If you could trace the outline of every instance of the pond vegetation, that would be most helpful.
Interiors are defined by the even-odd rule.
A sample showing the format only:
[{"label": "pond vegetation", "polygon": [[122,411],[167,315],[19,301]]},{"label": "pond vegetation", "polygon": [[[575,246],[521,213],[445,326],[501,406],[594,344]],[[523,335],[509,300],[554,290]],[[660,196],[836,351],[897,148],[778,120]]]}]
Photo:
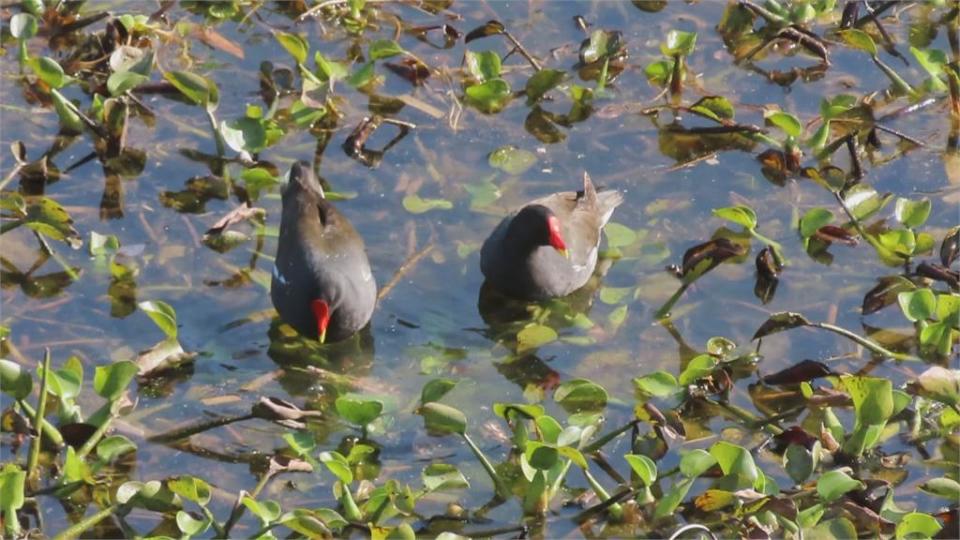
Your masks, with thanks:
[{"label": "pond vegetation", "polygon": [[[2,48],[0,195],[2,454],[0,513],[4,537],[374,537],[621,537],[954,538],[960,535],[960,352],[960,3],[810,0],[543,2],[387,0],[129,2],[24,0],[1,6]],[[371,326],[346,341],[330,345],[299,337],[270,307],[269,290],[279,224],[281,176],[300,159],[309,162],[326,192],[363,236],[380,291]],[[606,228],[597,271],[585,287],[562,299],[530,303],[506,300],[481,283],[479,246],[503,215],[537,196],[578,188],[584,173],[626,198]]]}]

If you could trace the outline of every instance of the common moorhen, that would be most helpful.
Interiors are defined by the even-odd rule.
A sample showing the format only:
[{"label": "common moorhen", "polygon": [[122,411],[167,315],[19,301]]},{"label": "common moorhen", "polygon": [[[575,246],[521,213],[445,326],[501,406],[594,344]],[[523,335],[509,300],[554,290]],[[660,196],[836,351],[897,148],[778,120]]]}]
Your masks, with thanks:
[{"label": "common moorhen", "polygon": [[363,240],[348,220],[325,197],[323,190],[308,164],[299,161],[292,166],[282,190],[282,213],[277,254],[271,282],[271,296],[273,304],[282,319],[304,336],[327,342],[339,341],[351,336],[367,324],[371,317],[376,303],[377,289],[365,251]]},{"label": "common moorhen", "polygon": [[556,193],[530,202],[517,212],[504,218],[484,243],[481,250],[481,270],[488,282],[503,293],[520,299],[533,300],[565,296],[583,286],[591,276],[595,268],[602,229],[623,199],[622,194],[616,191],[598,192],[585,172],[582,191]]}]

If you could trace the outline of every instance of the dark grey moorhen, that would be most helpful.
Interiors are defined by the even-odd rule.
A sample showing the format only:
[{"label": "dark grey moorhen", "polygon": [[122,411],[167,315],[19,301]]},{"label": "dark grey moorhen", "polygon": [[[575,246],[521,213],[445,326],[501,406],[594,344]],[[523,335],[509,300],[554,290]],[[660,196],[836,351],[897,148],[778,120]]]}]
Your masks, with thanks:
[{"label": "dark grey moorhen", "polygon": [[292,166],[282,190],[282,214],[277,255],[271,281],[271,296],[273,304],[282,319],[304,336],[327,342],[340,341],[354,334],[368,323],[375,308],[377,289],[365,251],[363,240],[351,224],[325,197],[323,190],[308,164],[300,162]]},{"label": "dark grey moorhen", "polygon": [[518,212],[506,217],[486,240],[481,248],[481,269],[488,282],[505,294],[519,299],[536,300],[567,295],[583,286],[591,276],[595,268],[602,229],[623,199],[622,194],[616,191],[597,192],[588,175],[584,173],[583,191],[556,193],[530,202]]}]

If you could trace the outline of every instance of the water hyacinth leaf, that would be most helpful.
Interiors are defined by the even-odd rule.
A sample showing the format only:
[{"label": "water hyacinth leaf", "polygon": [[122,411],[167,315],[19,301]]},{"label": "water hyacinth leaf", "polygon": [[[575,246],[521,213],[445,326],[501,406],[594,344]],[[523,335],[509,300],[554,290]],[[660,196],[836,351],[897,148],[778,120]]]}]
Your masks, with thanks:
[{"label": "water hyacinth leaf", "polygon": [[366,399],[359,395],[355,394],[347,394],[337,398],[335,402],[335,407],[338,414],[343,418],[356,425],[362,426],[366,426],[380,416],[383,410],[383,402],[375,399]]},{"label": "water hyacinth leaf", "polygon": [[374,68],[375,64],[371,61],[366,63],[353,73],[347,78],[347,83],[356,88],[362,88],[370,84],[374,80],[375,76]]},{"label": "water hyacinth leaf", "polygon": [[70,102],[57,90],[53,88],[51,95],[58,118],[61,126],[67,133],[81,133],[84,127],[84,123],[77,112],[75,106]]},{"label": "water hyacinth leaf", "polygon": [[810,381],[815,379],[829,376],[835,373],[825,364],[821,362],[807,359],[799,362],[778,372],[762,377],[763,384],[774,385],[792,385]]},{"label": "water hyacinth leaf", "polygon": [[95,370],[94,381],[94,388],[97,394],[109,401],[113,401],[120,397],[139,370],[138,366],[134,362],[126,361],[122,361],[107,365],[97,366]]},{"label": "water hyacinth leaf", "polygon": [[36,17],[29,13],[16,13],[10,20],[10,31],[13,37],[22,40],[27,40],[35,36],[38,30],[38,25]]},{"label": "water hyacinth leaf", "polygon": [[96,453],[102,462],[109,464],[127,453],[136,451],[137,447],[131,440],[122,435],[114,435],[103,438],[96,446]]},{"label": "water hyacinth leaf", "polygon": [[167,480],[167,486],[171,491],[184,498],[200,505],[204,506],[211,500],[211,487],[205,480],[191,475],[180,475]]},{"label": "water hyacinth leaf", "polygon": [[841,380],[844,388],[851,397],[854,403],[858,424],[873,425],[884,423],[894,413],[894,402],[892,390],[892,383],[889,379],[873,377],[849,375],[842,375]]},{"label": "water hyacinth leaf", "polygon": [[801,137],[803,128],[799,120],[792,114],[781,111],[768,111],[763,112],[766,124],[778,127],[786,134],[791,137],[798,139]]},{"label": "water hyacinth leaf", "polygon": [[540,347],[556,340],[558,336],[557,332],[551,327],[539,324],[531,324],[518,332],[517,337],[517,352],[519,353]]},{"label": "water hyacinth leaf", "polygon": [[246,117],[228,122],[221,122],[220,131],[224,141],[230,148],[237,152],[244,151],[253,154],[258,153],[266,147],[267,143],[267,132],[263,122],[260,120]]},{"label": "water hyacinth leaf", "polygon": [[932,290],[924,288],[911,291],[901,292],[897,295],[897,300],[905,317],[912,322],[922,321],[932,318],[937,306],[937,300]]},{"label": "water hyacinth leaf", "polygon": [[502,109],[512,97],[510,86],[505,80],[497,78],[485,82],[480,84],[470,86],[465,90],[465,94],[469,101],[480,110],[487,113],[495,113]]},{"label": "water hyacinth leaf", "polygon": [[430,491],[469,488],[470,484],[462,473],[453,465],[442,463],[434,463],[427,466],[422,472],[421,477],[425,488]]},{"label": "water hyacinth leaf", "polygon": [[831,539],[846,539],[857,538],[857,528],[850,520],[844,517],[838,517],[819,523],[808,532],[805,532],[805,537]]},{"label": "water hyacinth leaf", "polygon": [[608,316],[611,331],[614,331],[620,327],[625,321],[628,315],[629,309],[629,305],[620,305],[611,312]]},{"label": "water hyacinth leaf", "polygon": [[670,396],[680,390],[677,379],[670,373],[662,370],[658,370],[650,374],[637,378],[633,380],[635,388],[639,391],[646,394],[657,397],[665,397]]},{"label": "water hyacinth leaf", "polygon": [[431,402],[423,405],[420,409],[420,415],[423,416],[426,428],[429,432],[439,434],[446,434],[451,433],[463,435],[466,431],[466,418],[464,414],[456,408],[436,402]]},{"label": "water hyacinth leaf", "polygon": [[177,512],[175,519],[178,529],[187,537],[189,537],[201,534],[207,530],[211,524],[210,518],[196,519],[185,511],[181,510]]},{"label": "water hyacinth leaf", "polygon": [[920,489],[927,493],[953,501],[960,500],[960,482],[946,477],[941,477],[928,480],[924,482],[920,485]]},{"label": "water hyacinth leaf", "polygon": [[725,486],[733,490],[748,489],[754,486],[761,475],[749,451],[742,447],[725,441],[720,441],[712,446],[709,452],[717,461],[725,476],[723,483],[731,482]]},{"label": "water hyacinth leaf", "polygon": [[21,368],[20,365],[12,361],[4,359],[0,359],[0,389],[15,400],[20,400],[26,398],[32,392],[32,378],[29,372]]},{"label": "water hyacinth leaf", "polygon": [[582,41],[579,54],[581,64],[591,64],[618,55],[622,50],[624,46],[622,33],[618,31],[611,31],[599,29],[592,32],[587,40]]},{"label": "water hyacinth leaf", "polygon": [[845,472],[841,470],[833,470],[823,473],[818,480],[816,488],[821,498],[824,502],[833,502],[852,490],[865,488],[865,484],[859,480],[852,478]]},{"label": "water hyacinth leaf", "polygon": [[215,83],[208,78],[186,71],[169,71],[164,74],[164,78],[176,88],[190,101],[196,105],[203,105],[207,110],[212,111],[216,109],[219,102],[219,93]]},{"label": "water hyacinth leaf", "polygon": [[624,457],[634,472],[638,476],[645,486],[650,486],[656,481],[657,475],[657,468],[655,462],[645,455],[639,454],[625,454]]},{"label": "water hyacinth leaf", "polygon": [[820,228],[832,222],[834,218],[833,213],[825,208],[816,207],[807,211],[800,220],[799,227],[801,237],[805,239],[812,237]]},{"label": "water hyacinth leaf", "polygon": [[48,57],[36,57],[28,60],[28,64],[37,76],[46,84],[52,88],[59,89],[72,81],[72,78],[66,75],[63,69],[57,61]]},{"label": "water hyacinth leaf", "polygon": [[667,57],[680,56],[687,56],[691,54],[696,46],[697,34],[693,32],[689,32],[674,30],[670,30],[667,35],[665,41],[660,48],[662,53]]},{"label": "water hyacinth leaf", "polygon": [[527,81],[525,88],[525,93],[527,97],[527,104],[532,105],[538,101],[548,92],[563,82],[566,78],[566,72],[554,69],[543,69],[533,74]]},{"label": "water hyacinth leaf", "polygon": [[275,176],[267,169],[260,167],[254,167],[249,169],[245,169],[241,172],[240,177],[243,181],[246,188],[252,197],[258,197],[261,190],[269,188],[279,183],[280,179]]},{"label": "water hyacinth leaf", "polygon": [[[917,244],[917,236],[911,229],[893,229],[879,234],[876,238],[881,246],[893,254],[898,255],[904,258],[908,258],[916,252]],[[899,264],[901,261],[895,258],[890,263]]]},{"label": "water hyacinth leaf", "polygon": [[533,404],[513,403],[494,403],[493,408],[494,413],[498,416],[505,419],[510,420],[519,414],[526,418],[533,419],[537,419],[546,413],[542,405]]},{"label": "water hyacinth leaf", "polygon": [[718,463],[716,459],[711,453],[701,449],[696,449],[682,454],[679,467],[682,474],[688,478],[693,479],[703,474]]},{"label": "water hyacinth leaf", "polygon": [[609,305],[615,305],[620,303],[620,302],[634,291],[634,287],[609,287],[603,286],[600,291],[599,297],[602,302]]},{"label": "water hyacinth leaf", "polygon": [[369,49],[369,55],[370,59],[375,60],[392,57],[403,54],[406,52],[398,43],[392,40],[381,39],[370,42]]},{"label": "water hyacinth leaf", "polygon": [[871,216],[880,210],[891,200],[892,196],[888,194],[881,197],[874,188],[864,183],[860,183],[853,186],[844,194],[844,201],[856,219],[863,220]]},{"label": "water hyacinth leaf", "polygon": [[498,148],[489,154],[488,158],[488,162],[492,167],[502,170],[510,175],[519,176],[531,168],[537,162],[537,158],[535,154],[527,150],[519,148],[513,145],[506,145]]},{"label": "water hyacinth leaf", "polygon": [[783,460],[783,465],[791,479],[798,485],[803,483],[815,471],[817,464],[817,452],[808,449],[801,445],[795,444],[790,444],[784,453]]},{"label": "water hyacinth leaf", "polygon": [[633,244],[638,240],[639,236],[636,231],[622,224],[614,222],[608,222],[603,230],[607,240],[607,244],[609,248],[617,248],[626,247]]},{"label": "water hyacinth leaf", "polygon": [[678,382],[680,386],[686,386],[692,384],[709,375],[712,374],[718,364],[718,360],[710,354],[702,354],[691,359],[686,368],[683,370],[678,378]]},{"label": "water hyacinth leaf", "polygon": [[656,86],[664,86],[668,84],[672,75],[673,67],[673,62],[671,61],[661,60],[650,64],[645,68],[644,73],[650,83]]},{"label": "water hyacinth leaf", "polygon": [[684,253],[681,273],[685,282],[691,282],[730,258],[743,255],[745,249],[740,245],[733,242],[727,238],[720,237],[697,245],[690,248]]},{"label": "water hyacinth leaf", "polygon": [[335,451],[327,451],[319,453],[318,460],[323,463],[332,474],[345,484],[350,484],[354,478],[352,470],[348,461],[343,455]]},{"label": "water hyacinth leaf", "polygon": [[254,515],[260,520],[261,524],[265,526],[271,524],[280,517],[282,510],[279,504],[274,501],[267,500],[263,501],[258,501],[246,494],[241,500],[241,503]]},{"label": "water hyacinth leaf", "polygon": [[421,214],[435,209],[448,210],[453,208],[453,204],[449,201],[442,199],[421,198],[420,196],[415,194],[405,196],[402,201],[403,207],[409,212],[415,214]]},{"label": "water hyacinth leaf", "polygon": [[740,225],[749,230],[755,229],[757,225],[757,217],[755,211],[750,207],[742,205],[736,205],[738,206],[715,209],[711,212],[716,216]]},{"label": "water hyacinth leaf", "polygon": [[456,386],[457,382],[451,379],[443,378],[438,379],[434,379],[426,383],[422,389],[421,394],[421,404],[439,401]]},{"label": "water hyacinth leaf", "polygon": [[484,51],[478,52],[466,51],[464,61],[467,71],[475,78],[481,82],[489,81],[500,77],[501,71],[501,59],[498,53],[494,51]]},{"label": "water hyacinth leaf", "polygon": [[752,338],[754,340],[787,330],[803,326],[807,326],[812,323],[802,315],[798,313],[788,312],[778,312],[767,319],[757,330]]},{"label": "water hyacinth leaf", "polygon": [[932,366],[922,373],[917,379],[915,386],[918,393],[927,398],[952,406],[960,405],[960,371],[937,366]]},{"label": "water hyacinth leaf", "polygon": [[868,53],[872,56],[877,56],[878,51],[874,40],[864,31],[856,29],[841,30],[838,34],[842,41],[851,47]]},{"label": "water hyacinth leaf", "polygon": [[4,519],[16,519],[16,516],[8,515],[8,510],[16,510],[22,507],[24,503],[24,491],[26,476],[26,472],[14,463],[6,463],[0,471],[0,499],[4,513]]},{"label": "water hyacinth leaf", "polygon": [[175,339],[178,332],[176,314],[175,310],[168,304],[162,301],[144,301],[138,303],[138,307],[145,312],[164,333],[168,338]]},{"label": "water hyacinth leaf", "polygon": [[491,20],[481,26],[470,31],[465,37],[465,44],[479,38],[503,34],[505,31],[503,24],[495,20]]},{"label": "water hyacinth leaf", "polygon": [[309,50],[309,46],[305,39],[298,35],[284,32],[276,32],[275,36],[277,40],[291,56],[295,59],[298,64],[305,64]]},{"label": "water hyacinth leaf", "polygon": [[930,515],[918,512],[911,512],[903,517],[896,527],[895,534],[897,540],[932,538],[943,528],[937,519]]},{"label": "water hyacinth leaf", "polygon": [[314,59],[317,67],[316,75],[324,82],[346,79],[349,75],[349,69],[345,64],[327,58],[319,51],[315,53]]},{"label": "water hyacinth leaf", "polygon": [[607,391],[599,385],[586,379],[573,379],[560,385],[554,393],[553,399],[569,412],[594,411],[602,410],[606,406],[608,399]]},{"label": "water hyacinth leaf", "polygon": [[111,73],[107,81],[107,87],[111,96],[119,96],[132,89],[149,80],[146,76],[130,71]]},{"label": "water hyacinth leaf", "polygon": [[690,107],[691,112],[719,122],[726,120],[733,120],[735,115],[734,107],[728,99],[722,96],[706,96],[698,101]]},{"label": "water hyacinth leaf", "polygon": [[895,217],[903,226],[914,229],[924,224],[931,213],[932,207],[931,201],[926,198],[916,201],[904,198],[898,198],[895,205]]},{"label": "water hyacinth leaf", "polygon": [[325,116],[327,112],[326,108],[316,108],[306,105],[302,100],[297,100],[290,108],[290,116],[299,128],[311,128],[317,121]]},{"label": "water hyacinth leaf", "polygon": [[82,239],[72,224],[73,222],[66,210],[58,203],[49,197],[42,197],[27,207],[24,224],[35,231],[55,240],[67,242],[75,250],[83,244]]},{"label": "water hyacinth leaf", "polygon": [[693,484],[694,480],[688,477],[679,481],[668,491],[658,501],[654,511],[654,519],[660,519],[672,515],[680,504],[685,498]]}]

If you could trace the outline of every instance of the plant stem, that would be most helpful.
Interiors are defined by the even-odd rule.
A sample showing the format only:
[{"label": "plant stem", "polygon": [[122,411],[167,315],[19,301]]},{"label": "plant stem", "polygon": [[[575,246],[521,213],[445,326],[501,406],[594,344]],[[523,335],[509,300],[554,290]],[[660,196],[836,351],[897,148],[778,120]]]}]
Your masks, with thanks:
[{"label": "plant stem", "polygon": [[84,459],[97,445],[109,428],[115,416],[113,412],[113,402],[110,402],[110,413],[98,427],[94,433],[87,439],[83,445],[77,452],[77,457],[80,459]]},{"label": "plant stem", "polygon": [[[232,528],[243,515],[246,507],[242,502],[243,496],[238,496],[237,500],[227,521],[222,528],[222,534],[218,535],[224,538],[228,538]],[[253,490],[249,496],[255,500],[266,485],[273,476],[273,472],[268,472],[261,477]],[[348,487],[344,486],[344,490],[349,491]]]},{"label": "plant stem", "polygon": [[[610,495],[593,476],[588,469],[583,469],[584,474],[591,487],[601,501],[604,502],[610,499]],[[613,520],[618,521],[623,517],[623,507],[618,503],[614,503],[609,506],[609,514]]]},{"label": "plant stem", "polygon": [[118,504],[114,504],[78,522],[55,536],[52,540],[66,540],[76,538],[101,521],[106,518],[117,512],[123,505]]},{"label": "plant stem", "polygon": [[585,454],[590,454],[598,450],[615,438],[624,433],[638,423],[639,423],[639,420],[632,420],[623,426],[612,431],[602,436],[582,449],[581,452]]},{"label": "plant stem", "polygon": [[874,353],[901,361],[922,361],[921,359],[913,355],[891,351],[872,341],[848,330],[828,323],[821,322],[819,323],[814,323],[810,326],[830,331],[845,337],[853,341]]},{"label": "plant stem", "polygon": [[673,307],[683,294],[685,291],[693,282],[692,281],[688,283],[683,283],[678,289],[667,301],[664,305],[660,307],[654,315],[654,319],[663,319],[668,318]]},{"label": "plant stem", "polygon": [[[62,447],[64,443],[63,438],[58,429],[46,420],[41,418],[40,426],[43,435],[45,435],[55,446]],[[31,418],[36,418],[36,412],[34,408],[25,401],[20,400],[18,403]]]},{"label": "plant stem", "polygon": [[39,479],[39,472],[38,467],[40,450],[42,438],[39,433],[41,429],[40,426],[46,410],[46,400],[51,358],[50,349],[45,347],[43,366],[43,372],[38,400],[38,406],[34,418],[34,426],[38,432],[38,436],[33,439],[31,443],[27,466],[28,483],[33,483]]},{"label": "plant stem", "polygon": [[466,433],[463,433],[462,436],[468,446],[480,462],[483,467],[494,483],[496,495],[503,499],[509,498],[510,493],[496,472],[493,466],[483,453]]}]

